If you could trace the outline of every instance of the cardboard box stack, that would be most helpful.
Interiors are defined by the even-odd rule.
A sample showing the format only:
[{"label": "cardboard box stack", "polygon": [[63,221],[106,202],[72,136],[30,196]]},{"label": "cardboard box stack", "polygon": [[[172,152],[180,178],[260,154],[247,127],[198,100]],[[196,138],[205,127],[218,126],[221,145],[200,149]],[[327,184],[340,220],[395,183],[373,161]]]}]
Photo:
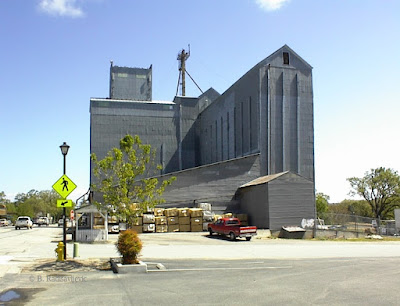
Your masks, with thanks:
[{"label": "cardboard box stack", "polygon": [[189,209],[187,208],[178,208],[177,211],[178,211],[179,223],[179,231],[182,232],[190,232],[191,229],[190,224],[190,220]]},{"label": "cardboard box stack", "polygon": [[154,210],[154,214],[156,217],[159,216],[164,216],[164,210],[166,209],[162,208],[155,208]]},{"label": "cardboard box stack", "polygon": [[153,213],[145,213],[147,214],[143,214],[143,232],[155,232],[155,217]]},{"label": "cardboard box stack", "polygon": [[177,208],[170,208],[164,210],[164,215],[167,219],[167,223],[168,229],[167,227],[168,232],[178,232],[179,230],[179,220]]},{"label": "cardboard box stack", "polygon": [[139,213],[132,217],[131,216],[130,222],[132,225],[132,229],[138,233],[142,233],[143,231],[143,221],[142,214],[139,214]]},{"label": "cardboard box stack", "polygon": [[189,209],[190,219],[190,227],[192,232],[199,232],[203,231],[203,212],[201,208],[191,208]]},{"label": "cardboard box stack", "polygon": [[159,233],[167,232],[168,227],[167,224],[167,217],[163,216],[156,216],[155,219],[156,228],[156,232]]}]

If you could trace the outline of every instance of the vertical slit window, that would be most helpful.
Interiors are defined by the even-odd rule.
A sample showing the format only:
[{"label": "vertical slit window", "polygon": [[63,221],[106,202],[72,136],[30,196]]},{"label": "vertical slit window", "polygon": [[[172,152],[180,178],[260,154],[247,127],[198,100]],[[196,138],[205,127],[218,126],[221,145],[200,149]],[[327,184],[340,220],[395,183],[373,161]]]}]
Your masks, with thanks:
[{"label": "vertical slit window", "polygon": [[221,137],[220,142],[221,142],[220,149],[221,147],[221,152],[220,157],[221,155],[221,159],[222,161],[224,157],[223,154],[223,150],[224,146],[223,143],[224,139],[223,134],[223,119],[221,115],[220,122],[220,133]]},{"label": "vertical slit window", "polygon": [[287,52],[283,52],[283,64],[285,65],[289,65],[289,53]]},{"label": "vertical slit window", "polygon": [[230,135],[229,134],[230,131],[229,130],[230,126],[229,121],[229,111],[227,114],[227,159],[231,158],[230,157],[229,152],[230,154],[229,138]]}]

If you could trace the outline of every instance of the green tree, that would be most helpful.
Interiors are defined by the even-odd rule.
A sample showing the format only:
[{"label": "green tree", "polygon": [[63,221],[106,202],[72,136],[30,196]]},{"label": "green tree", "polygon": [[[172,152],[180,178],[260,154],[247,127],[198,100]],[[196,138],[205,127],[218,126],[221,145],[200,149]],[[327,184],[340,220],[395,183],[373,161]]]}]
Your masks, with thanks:
[{"label": "green tree", "polygon": [[98,160],[95,154],[90,155],[93,163],[94,175],[97,179],[96,183],[92,184],[91,189],[103,194],[103,202],[93,201],[101,210],[105,210],[111,215],[116,215],[120,218],[125,218],[129,220],[139,214],[144,212],[149,208],[153,208],[157,205],[164,202],[162,195],[166,186],[170,185],[175,179],[175,177],[161,181],[156,178],[150,176],[154,175],[156,170],[160,170],[161,166],[155,164],[155,151],[151,149],[151,146],[143,144],[138,136],[127,135],[120,140],[120,148],[114,148],[108,152],[107,156],[103,160]]},{"label": "green tree", "polygon": [[359,178],[357,177],[347,178],[350,184],[352,189],[350,193],[352,195],[360,195],[367,201],[371,208],[374,217],[383,219],[393,213],[394,208],[399,207],[400,183],[400,178],[397,172],[389,168],[380,167],[365,173],[364,177]]},{"label": "green tree", "polygon": [[62,210],[56,207],[56,202],[59,197],[57,193],[53,190],[38,191],[36,190],[31,190],[27,193],[18,193],[15,197],[14,202],[7,205],[7,209],[10,214],[14,214],[18,216],[26,215],[32,217],[47,216],[49,213],[56,221],[62,214]]},{"label": "green tree", "polygon": [[10,203],[10,200],[8,200],[5,193],[3,192],[5,191],[1,191],[0,194],[0,204],[6,205]]},{"label": "green tree", "polygon": [[328,203],[328,202],[330,198],[329,196],[322,193],[316,193],[316,209],[318,214],[325,213],[328,211],[329,204]]}]

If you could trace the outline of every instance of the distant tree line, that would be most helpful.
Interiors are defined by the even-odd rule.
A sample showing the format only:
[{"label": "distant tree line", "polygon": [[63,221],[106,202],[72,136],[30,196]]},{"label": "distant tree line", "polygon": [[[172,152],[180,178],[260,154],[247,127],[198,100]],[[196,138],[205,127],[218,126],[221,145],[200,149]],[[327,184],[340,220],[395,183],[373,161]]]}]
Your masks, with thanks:
[{"label": "distant tree line", "polygon": [[394,210],[400,207],[400,177],[395,170],[388,168],[380,167],[366,172],[363,177],[352,177],[347,179],[351,187],[350,195],[357,195],[363,198],[363,200],[353,200],[347,199],[335,204],[329,204],[329,196],[320,192],[316,194],[316,208],[318,213],[352,214],[365,217],[378,218],[385,220],[394,219]]},{"label": "distant tree line", "polygon": [[[9,200],[4,192],[0,192],[0,204],[5,204],[7,209],[7,214],[13,222],[19,216],[28,216],[32,218],[49,215],[54,218],[52,220],[57,220],[62,217],[63,210],[56,207],[57,201],[60,197],[54,190],[39,191],[35,190],[31,190],[26,193],[18,193],[15,197],[13,201]],[[66,209],[68,214],[70,209]]]}]

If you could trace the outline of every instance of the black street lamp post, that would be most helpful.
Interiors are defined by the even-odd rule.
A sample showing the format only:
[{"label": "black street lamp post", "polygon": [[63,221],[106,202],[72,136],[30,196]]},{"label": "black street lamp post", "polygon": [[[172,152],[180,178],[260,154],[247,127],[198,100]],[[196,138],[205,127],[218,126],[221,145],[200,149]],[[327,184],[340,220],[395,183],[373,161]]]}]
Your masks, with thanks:
[{"label": "black street lamp post", "polygon": [[[66,253],[66,247],[67,249],[66,242],[66,209],[67,208],[63,207],[63,234],[64,252],[64,259],[65,261],[67,256]],[[60,147],[61,151],[63,155],[63,173],[65,176],[66,172],[66,156],[70,147],[70,146],[65,143],[67,142],[64,142]]]}]

